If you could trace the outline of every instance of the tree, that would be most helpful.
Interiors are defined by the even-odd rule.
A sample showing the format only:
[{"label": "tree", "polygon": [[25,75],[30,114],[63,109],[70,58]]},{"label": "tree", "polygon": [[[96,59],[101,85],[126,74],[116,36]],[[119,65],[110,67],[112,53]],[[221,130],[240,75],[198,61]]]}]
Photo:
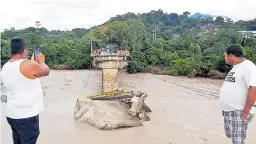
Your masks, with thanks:
[{"label": "tree", "polygon": [[36,28],[39,28],[41,25],[40,21],[36,21],[35,24]]},{"label": "tree", "polygon": [[190,12],[186,11],[182,13],[184,14],[183,15],[186,17],[188,17],[190,14]]},{"label": "tree", "polygon": [[217,18],[216,16],[215,22],[220,25],[224,24],[225,21],[223,17],[219,16]]},{"label": "tree", "polygon": [[129,47],[129,49],[134,51],[141,50],[143,46],[143,40],[145,40],[147,35],[146,30],[146,29],[145,25],[142,23],[143,22],[137,19],[131,19],[127,21],[126,22],[128,27],[127,28],[127,47]]},{"label": "tree", "polygon": [[108,27],[108,31],[110,31],[114,32],[114,36],[113,34],[114,38],[112,38],[117,40],[115,42],[120,46],[118,47],[123,47],[124,40],[128,37],[127,36],[129,26],[127,25],[128,24],[122,21],[115,21],[111,23],[110,23]]}]

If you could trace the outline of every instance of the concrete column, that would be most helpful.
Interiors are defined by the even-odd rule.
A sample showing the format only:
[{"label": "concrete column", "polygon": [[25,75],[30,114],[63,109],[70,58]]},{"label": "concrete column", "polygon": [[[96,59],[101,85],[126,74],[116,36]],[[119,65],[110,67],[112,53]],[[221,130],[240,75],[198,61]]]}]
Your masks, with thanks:
[{"label": "concrete column", "polygon": [[102,73],[103,77],[102,75],[103,80],[102,85],[103,83],[103,90],[104,94],[106,92],[112,92],[118,90],[118,69],[116,68],[104,68],[102,69]]},{"label": "concrete column", "polygon": [[102,85],[103,91],[104,92],[112,92],[118,90],[118,70],[119,62],[117,61],[103,61],[101,65],[102,69],[102,76],[103,82],[102,80],[103,87]]}]

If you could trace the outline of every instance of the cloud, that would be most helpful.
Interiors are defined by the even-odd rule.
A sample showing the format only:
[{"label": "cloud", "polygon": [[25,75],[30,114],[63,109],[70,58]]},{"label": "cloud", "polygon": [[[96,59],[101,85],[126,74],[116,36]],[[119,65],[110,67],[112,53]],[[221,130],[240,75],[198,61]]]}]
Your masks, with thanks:
[{"label": "cloud", "polygon": [[95,0],[87,1],[89,0],[5,0],[1,1],[0,18],[1,16],[0,31],[6,28],[14,27],[17,29],[21,29],[27,27],[34,26],[35,21],[41,21],[42,26],[50,30],[56,29],[65,30],[63,29],[82,28],[87,28],[104,23],[106,21],[110,18],[118,14],[123,14],[127,12],[141,13],[161,9],[167,13],[175,12],[180,14],[186,11],[193,13],[197,12],[206,13],[217,15],[227,16],[236,21],[241,19],[244,20],[252,19],[256,17],[256,3],[252,0],[210,0],[206,1],[200,0],[152,0],[153,1],[145,0],[103,0],[99,1]]}]

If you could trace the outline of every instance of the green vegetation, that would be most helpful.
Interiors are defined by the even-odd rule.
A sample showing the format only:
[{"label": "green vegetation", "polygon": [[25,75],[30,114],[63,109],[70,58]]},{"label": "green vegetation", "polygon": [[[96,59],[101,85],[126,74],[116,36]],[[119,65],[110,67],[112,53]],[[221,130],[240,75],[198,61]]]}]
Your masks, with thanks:
[{"label": "green vegetation", "polygon": [[[12,28],[1,33],[1,59],[3,64],[8,60],[10,55],[9,44],[11,38],[16,37],[22,37],[27,40],[29,49],[31,54],[32,49],[39,47],[41,51],[46,54],[46,61],[52,68],[75,69],[84,69],[89,67],[90,63],[90,43],[92,39],[93,48],[99,48],[107,44],[116,44],[123,49],[127,49],[131,51],[131,55],[128,59],[128,65],[126,70],[131,73],[144,72],[150,72],[174,75],[181,75],[211,77],[215,77],[219,74],[224,74],[230,70],[230,66],[225,64],[223,54],[224,48],[230,44],[241,44],[244,48],[246,57],[256,63],[256,41],[251,38],[245,38],[237,31],[252,30],[256,30],[256,19],[248,21],[242,21],[234,22],[230,19],[225,20],[224,18],[218,17],[214,20],[211,18],[189,18],[190,12],[185,12],[181,15],[174,13],[167,14],[160,10],[147,13],[140,14],[128,13],[124,15],[119,15],[112,18],[104,24],[90,29],[83,29],[79,28],[68,31],[58,31],[60,30],[49,31],[44,28],[38,28],[31,27],[20,30],[16,30]],[[39,21],[36,26],[40,26]]]}]

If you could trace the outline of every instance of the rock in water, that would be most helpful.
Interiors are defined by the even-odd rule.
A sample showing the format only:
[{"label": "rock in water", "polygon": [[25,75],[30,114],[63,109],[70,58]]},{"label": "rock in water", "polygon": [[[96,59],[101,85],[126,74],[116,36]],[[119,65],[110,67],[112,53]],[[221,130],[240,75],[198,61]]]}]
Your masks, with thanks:
[{"label": "rock in water", "polygon": [[135,94],[137,95],[135,96],[131,99],[131,103],[132,103],[131,107],[128,111],[128,115],[129,114],[133,116],[137,117],[141,120],[148,121],[151,119],[147,116],[147,112],[151,112],[151,109],[144,103],[145,99],[148,96],[144,93],[139,92],[139,93]]},{"label": "rock in water", "polygon": [[132,104],[131,108],[128,110],[129,114],[134,116],[137,117],[138,117],[142,110],[144,104],[144,100],[140,97],[134,96],[131,100]]},{"label": "rock in water", "polygon": [[139,118],[128,114],[129,106],[122,102],[116,101],[108,101],[92,100],[88,98],[83,97],[78,99],[76,104],[75,107],[74,113],[74,117],[77,121],[84,122],[98,128],[98,129],[105,130],[115,129],[122,128],[140,126],[142,126],[142,123],[141,123]]}]

